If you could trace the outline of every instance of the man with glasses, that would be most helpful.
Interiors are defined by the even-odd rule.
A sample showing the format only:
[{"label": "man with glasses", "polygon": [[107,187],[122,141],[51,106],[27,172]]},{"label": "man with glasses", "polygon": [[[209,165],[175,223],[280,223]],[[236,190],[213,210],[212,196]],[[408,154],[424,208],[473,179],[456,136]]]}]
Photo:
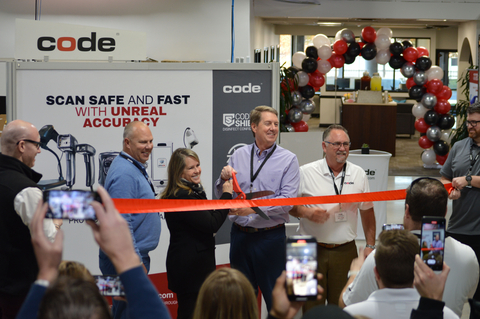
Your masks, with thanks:
[{"label": "man with glasses", "polygon": [[[453,190],[450,194],[449,198],[453,200],[452,205],[452,214],[449,220],[447,231],[449,235],[461,242],[471,247],[479,260],[480,250],[480,217],[479,213],[480,205],[480,166],[480,102],[476,102],[467,108],[467,120],[466,124],[469,137],[455,143],[450,152],[446,161],[440,171],[443,183],[452,183]],[[475,300],[480,301],[480,287],[477,287],[474,297]]]},{"label": "man with glasses", "polygon": [[[35,163],[35,157],[40,151],[40,137],[36,128],[30,123],[20,120],[15,120],[6,125],[1,136],[0,175],[0,305],[0,314],[5,318],[14,318],[27,294],[30,286],[37,277],[38,267],[31,242],[30,223],[38,203],[42,197],[42,192],[36,184],[43,176],[31,169]],[[44,232],[52,242],[63,221],[50,219],[44,221]]]},{"label": "man with glasses", "polygon": [[[375,247],[375,216],[372,202],[364,202],[360,203],[343,203],[294,206],[290,214],[300,218],[300,234],[316,236],[318,244],[318,272],[323,273],[323,279],[318,283],[324,288],[323,299],[319,302],[307,302],[304,312],[317,304],[324,303],[326,299],[329,304],[338,304],[340,294],[347,281],[347,277],[351,261],[357,257],[357,248],[355,242],[357,226],[357,215],[359,209],[367,245],[364,251],[366,257]],[[300,169],[300,182],[298,194],[299,197],[364,193],[370,191],[368,181],[364,169],[347,161],[350,147],[350,141],[347,130],[342,125],[332,125],[324,131],[322,147],[326,158],[301,166]]]}]

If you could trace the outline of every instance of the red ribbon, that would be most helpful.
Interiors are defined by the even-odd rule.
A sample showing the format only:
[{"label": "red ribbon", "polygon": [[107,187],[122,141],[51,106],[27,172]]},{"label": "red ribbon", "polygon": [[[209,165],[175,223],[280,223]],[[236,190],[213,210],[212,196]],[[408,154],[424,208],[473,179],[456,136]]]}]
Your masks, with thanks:
[{"label": "red ribbon", "polygon": [[[226,209],[246,207],[288,206],[338,203],[367,202],[399,200],[406,199],[406,189],[398,190],[351,194],[323,196],[288,198],[245,200],[197,200],[149,199],[113,199],[113,200],[118,211],[123,214],[130,213],[172,212],[210,210],[217,209]],[[447,190],[451,191],[451,183],[444,185]]]}]

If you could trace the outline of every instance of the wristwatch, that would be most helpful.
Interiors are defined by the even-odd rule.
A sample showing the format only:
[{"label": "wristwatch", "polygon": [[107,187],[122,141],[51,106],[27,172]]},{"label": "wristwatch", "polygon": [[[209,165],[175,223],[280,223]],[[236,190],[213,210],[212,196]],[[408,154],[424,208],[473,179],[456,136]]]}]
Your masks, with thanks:
[{"label": "wristwatch", "polygon": [[366,248],[368,248],[375,249],[376,247],[376,245],[374,245],[366,244]]},{"label": "wristwatch", "polygon": [[465,176],[467,177],[465,177],[468,184],[468,187],[471,187],[472,176],[469,174],[467,175]]}]

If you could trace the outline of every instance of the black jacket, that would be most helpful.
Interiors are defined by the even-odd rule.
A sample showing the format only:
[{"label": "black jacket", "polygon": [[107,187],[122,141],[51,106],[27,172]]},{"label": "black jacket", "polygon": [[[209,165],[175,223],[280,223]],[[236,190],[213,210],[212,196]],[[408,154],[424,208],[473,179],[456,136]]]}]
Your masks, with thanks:
[{"label": "black jacket", "polygon": [[41,179],[42,175],[36,172],[20,161],[12,157],[0,154],[0,292],[11,295],[21,295],[27,293],[31,285],[36,279],[38,271],[38,266],[34,253],[29,229],[23,222],[20,217],[15,211],[14,206],[14,199],[19,192],[28,187],[38,187],[36,183]]}]

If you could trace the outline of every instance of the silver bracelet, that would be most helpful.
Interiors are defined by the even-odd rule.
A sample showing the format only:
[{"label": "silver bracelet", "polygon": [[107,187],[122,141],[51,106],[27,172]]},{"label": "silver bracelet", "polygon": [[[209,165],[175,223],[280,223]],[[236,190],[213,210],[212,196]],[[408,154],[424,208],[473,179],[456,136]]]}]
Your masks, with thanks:
[{"label": "silver bracelet", "polygon": [[376,249],[376,245],[374,245],[366,244],[366,248]]}]

